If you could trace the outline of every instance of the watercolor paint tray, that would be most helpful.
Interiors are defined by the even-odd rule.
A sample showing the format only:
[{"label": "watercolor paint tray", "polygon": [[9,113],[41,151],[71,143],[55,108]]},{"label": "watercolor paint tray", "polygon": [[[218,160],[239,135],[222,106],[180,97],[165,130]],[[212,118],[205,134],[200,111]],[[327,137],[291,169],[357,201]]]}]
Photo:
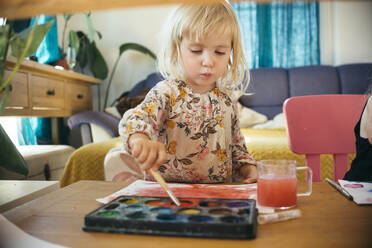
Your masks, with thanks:
[{"label": "watercolor paint tray", "polygon": [[210,199],[188,198],[180,198],[181,206],[176,206],[169,198],[161,197],[121,196],[86,215],[83,227],[84,231],[115,233],[144,234],[149,235],[183,236],[209,238],[246,239],[252,239],[256,237],[257,216],[256,207],[256,201],[252,199]]}]

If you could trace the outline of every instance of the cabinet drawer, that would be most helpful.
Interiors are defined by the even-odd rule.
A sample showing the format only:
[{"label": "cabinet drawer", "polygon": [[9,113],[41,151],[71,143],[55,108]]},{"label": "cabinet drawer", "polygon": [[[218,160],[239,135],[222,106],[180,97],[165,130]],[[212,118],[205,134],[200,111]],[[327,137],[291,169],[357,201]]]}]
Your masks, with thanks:
[{"label": "cabinet drawer", "polygon": [[50,108],[57,109],[64,109],[64,94],[65,96],[64,87],[64,81],[58,79],[52,78],[46,78],[34,75],[32,75],[31,80],[32,98],[31,100],[33,109],[46,109]]},{"label": "cabinet drawer", "polygon": [[[9,101],[7,107],[8,108],[27,108],[29,103],[28,102],[28,91],[27,74],[22,72],[17,72],[13,78],[10,84],[11,86],[11,90],[9,94]],[[11,71],[9,70],[5,70],[4,75],[4,79],[5,79],[10,75]],[[2,97],[2,93],[0,93],[0,98]]]},{"label": "cabinet drawer", "polygon": [[91,109],[92,105],[92,99],[90,85],[84,84],[82,83],[72,82],[68,84],[69,89],[68,92],[68,101],[70,101],[70,107],[72,112],[74,113],[83,111]]}]

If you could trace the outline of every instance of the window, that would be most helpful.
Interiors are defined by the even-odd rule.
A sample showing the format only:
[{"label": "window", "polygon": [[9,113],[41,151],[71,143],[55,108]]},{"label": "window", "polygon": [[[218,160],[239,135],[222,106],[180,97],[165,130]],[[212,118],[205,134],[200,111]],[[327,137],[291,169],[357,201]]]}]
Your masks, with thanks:
[{"label": "window", "polygon": [[252,2],[240,2],[231,4],[236,12],[241,26],[243,43],[249,67],[249,68],[268,67],[281,67],[288,68],[298,66],[320,64],[319,33],[319,4],[315,2],[277,3],[267,3],[259,4]]}]

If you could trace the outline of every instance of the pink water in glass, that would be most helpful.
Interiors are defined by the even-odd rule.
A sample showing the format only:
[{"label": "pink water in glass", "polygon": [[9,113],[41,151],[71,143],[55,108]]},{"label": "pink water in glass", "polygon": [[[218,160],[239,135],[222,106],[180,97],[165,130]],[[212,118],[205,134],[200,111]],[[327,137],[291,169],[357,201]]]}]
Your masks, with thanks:
[{"label": "pink water in glass", "polygon": [[257,196],[258,202],[261,206],[273,207],[278,208],[288,208],[292,207],[296,205],[297,191],[297,179],[295,175],[291,176],[292,175],[264,175],[258,178],[257,192]]}]

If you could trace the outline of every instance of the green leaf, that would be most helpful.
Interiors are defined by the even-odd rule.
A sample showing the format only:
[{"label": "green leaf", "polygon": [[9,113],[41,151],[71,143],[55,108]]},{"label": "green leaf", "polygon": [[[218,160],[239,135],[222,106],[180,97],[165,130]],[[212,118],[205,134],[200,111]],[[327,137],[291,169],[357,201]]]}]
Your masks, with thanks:
[{"label": "green leaf", "polygon": [[1,166],[10,171],[18,173],[27,176],[29,172],[28,166],[26,162],[13,143],[0,124],[0,145],[1,149],[0,158],[0,166]]},{"label": "green leaf", "polygon": [[136,43],[125,43],[121,45],[119,49],[119,56],[121,56],[121,54],[128,50],[135,50],[141,52],[145,54],[147,54],[152,57],[152,58],[156,60],[156,56],[151,50],[144,46]]},{"label": "green leaf", "polygon": [[98,31],[96,29],[97,36],[100,38],[98,39],[102,39],[102,34]]},{"label": "green leaf", "polygon": [[95,29],[94,29],[92,21],[90,15],[90,13],[86,13],[85,16],[87,24],[88,30],[88,37],[91,44],[94,40]]},{"label": "green leaf", "polygon": [[108,73],[108,67],[105,60],[100,52],[96,46],[95,42],[94,42],[90,44],[89,51],[90,58],[89,59],[89,65],[90,69],[94,76],[95,77],[103,80],[107,77]]},{"label": "green leaf", "polygon": [[[54,20],[48,22],[44,24],[38,25],[36,26],[34,36],[31,44],[25,55],[25,57],[31,56],[35,52],[53,24]],[[30,27],[17,34],[15,34],[10,40],[11,47],[12,51],[12,55],[18,58],[21,56],[24,49],[26,45],[27,38],[30,34],[32,27]]]},{"label": "green leaf", "polygon": [[87,55],[88,45],[85,43],[80,43],[79,50],[79,52],[77,56],[77,62],[82,69],[86,67],[88,63],[88,53]]},{"label": "green leaf", "polygon": [[76,54],[78,54],[80,44],[78,34],[77,36],[77,32],[71,30],[69,33],[69,43],[71,47],[75,49]]},{"label": "green leaf", "polygon": [[2,59],[7,57],[7,50],[9,41],[10,27],[9,25],[3,25],[5,26],[0,26],[0,58]]},{"label": "green leaf", "polygon": [[90,43],[87,36],[82,31],[78,31],[77,34],[79,38],[79,51],[77,57],[77,63],[79,64],[80,68],[84,69],[87,65],[95,78],[104,79],[107,77],[108,73],[108,67],[106,62],[104,58],[96,46],[95,42]]},{"label": "green leaf", "polygon": [[82,70],[87,65],[88,61],[88,57],[89,41],[86,35],[81,31],[77,31],[77,34],[79,38],[79,50],[77,54],[77,59],[76,57],[77,62]]}]

